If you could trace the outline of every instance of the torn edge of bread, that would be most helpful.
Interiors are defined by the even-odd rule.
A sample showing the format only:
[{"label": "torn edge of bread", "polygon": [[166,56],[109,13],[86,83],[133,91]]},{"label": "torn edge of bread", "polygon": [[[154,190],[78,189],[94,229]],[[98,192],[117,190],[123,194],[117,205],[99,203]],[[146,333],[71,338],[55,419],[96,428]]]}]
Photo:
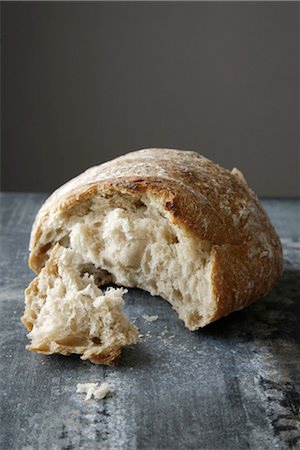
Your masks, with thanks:
[{"label": "torn edge of bread", "polygon": [[[71,215],[53,216],[53,221],[62,220],[63,234],[52,241],[59,240],[61,245],[78,253],[85,262],[88,269],[94,271],[98,285],[110,283],[129,288],[140,288],[155,296],[159,295],[169,302],[190,330],[195,330],[211,321],[216,309],[210,280],[213,264],[211,257],[211,246],[209,242],[193,238],[180,227],[172,222],[163,205],[164,201],[151,193],[146,193],[137,199],[135,195],[125,193],[121,195],[111,194],[95,196],[91,202],[89,210],[80,216],[75,212]],[[51,255],[52,248],[48,248],[47,257]]]},{"label": "torn edge of bread", "polygon": [[105,291],[100,290],[95,281],[97,274],[89,273],[80,254],[56,244],[45,266],[40,273],[31,283],[25,291],[25,311],[21,321],[30,331],[27,337],[32,340],[26,349],[46,354],[52,354],[56,353],[64,355],[79,354],[83,360],[89,360],[94,363],[111,365],[120,357],[122,347],[136,343],[138,339],[138,330],[129,320],[122,311],[124,303],[123,296],[127,291],[121,288],[109,288]]}]

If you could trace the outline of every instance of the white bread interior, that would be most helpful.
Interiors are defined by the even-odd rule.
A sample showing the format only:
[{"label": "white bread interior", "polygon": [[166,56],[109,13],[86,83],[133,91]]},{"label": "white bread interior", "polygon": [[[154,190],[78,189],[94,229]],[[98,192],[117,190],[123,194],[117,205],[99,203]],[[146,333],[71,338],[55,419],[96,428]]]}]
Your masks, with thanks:
[{"label": "white bread interior", "polygon": [[138,338],[138,331],[121,310],[124,303],[123,296],[126,290],[119,288],[109,288],[104,292],[99,289],[95,281],[96,274],[92,274],[79,253],[56,244],[46,265],[25,291],[25,312],[22,320],[26,327],[31,330],[28,336],[31,340],[31,344],[27,346],[28,349],[46,354],[59,353],[65,355],[72,353],[80,354],[82,359],[88,359],[95,363],[110,364],[120,356],[121,348],[136,342]]},{"label": "white bread interior", "polygon": [[[215,301],[211,292],[211,278],[212,262],[210,256],[210,244],[206,241],[196,241],[186,233],[184,228],[176,225],[168,215],[168,212],[152,194],[144,193],[137,202],[136,197],[128,195],[95,196],[88,206],[80,205],[69,214],[58,210],[48,222],[39,239],[41,243],[56,242],[75,251],[89,268],[90,273],[96,273],[98,284],[114,283],[125,287],[137,287],[166,299],[172,306],[190,330],[195,330],[209,322],[216,309]],[[51,253],[50,247],[47,254]]]}]

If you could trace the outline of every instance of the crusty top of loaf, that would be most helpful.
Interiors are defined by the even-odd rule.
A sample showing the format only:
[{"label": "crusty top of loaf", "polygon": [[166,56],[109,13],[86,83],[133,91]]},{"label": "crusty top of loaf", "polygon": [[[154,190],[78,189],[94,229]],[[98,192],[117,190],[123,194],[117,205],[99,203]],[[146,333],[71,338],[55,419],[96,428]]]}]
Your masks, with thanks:
[{"label": "crusty top of loaf", "polygon": [[[274,229],[253,191],[249,188],[242,174],[236,169],[229,171],[222,168],[196,152],[154,148],[132,152],[98,166],[89,169],[57,190],[49,197],[40,210],[33,226],[30,245],[31,254],[30,265],[35,270],[40,270],[37,265],[39,250],[39,237],[48,217],[56,210],[63,211],[72,210],[95,195],[105,192],[128,192],[138,196],[144,192],[152,193],[157,196],[171,214],[173,221],[197,239],[206,240],[211,244],[220,268],[230,265],[230,273],[223,274],[226,279],[240,277],[239,268],[242,259],[252,259],[247,277],[258,278],[258,291],[252,291],[249,299],[267,292],[282,271],[282,252],[280,242]],[[230,281],[237,286],[244,282],[241,278]],[[254,267],[258,258],[260,259],[259,270]],[[216,291],[219,280],[215,280]],[[215,295],[221,295],[219,291]]]},{"label": "crusty top of loaf", "polygon": [[36,230],[43,222],[48,214],[54,210],[68,208],[96,193],[95,185],[114,186],[134,191],[152,190],[156,192],[164,193],[169,200],[166,204],[167,209],[171,210],[175,218],[189,229],[193,230],[202,239],[209,240],[212,244],[233,243],[238,243],[245,238],[244,234],[251,226],[245,224],[250,219],[252,228],[259,229],[273,233],[273,229],[255,194],[249,188],[242,174],[236,168],[231,172],[221,167],[196,152],[154,148],[132,152],[100,165],[90,168],[55,191],[46,201],[40,210],[33,225],[30,249],[33,250],[36,243]]}]

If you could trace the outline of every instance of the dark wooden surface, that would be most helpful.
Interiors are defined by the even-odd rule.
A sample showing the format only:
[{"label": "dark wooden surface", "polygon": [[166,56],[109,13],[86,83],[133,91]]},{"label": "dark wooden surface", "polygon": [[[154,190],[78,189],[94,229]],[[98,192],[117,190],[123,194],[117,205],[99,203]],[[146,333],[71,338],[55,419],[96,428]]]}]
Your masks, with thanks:
[{"label": "dark wooden surface", "polygon": [[[167,303],[138,290],[130,290],[126,297],[126,310],[131,319],[135,319],[143,336],[139,344],[125,351],[118,368],[103,367],[80,361],[78,357],[43,356],[25,351],[26,332],[20,322],[23,309],[23,290],[34,276],[27,267],[29,231],[36,211],[46,196],[41,194],[0,194],[1,231],[0,238],[0,265],[1,281],[0,304],[1,412],[0,449],[122,449],[126,450],[143,449],[277,449],[300,448],[300,323],[300,266],[299,255],[300,201],[290,200],[268,200],[263,203],[283,241],[285,260],[285,273],[271,294],[244,310],[233,314],[197,332],[189,332]],[[111,385],[112,392],[105,400],[84,402],[84,396],[76,393],[77,382],[105,381]],[[157,322],[146,323],[141,314],[158,314]]]}]

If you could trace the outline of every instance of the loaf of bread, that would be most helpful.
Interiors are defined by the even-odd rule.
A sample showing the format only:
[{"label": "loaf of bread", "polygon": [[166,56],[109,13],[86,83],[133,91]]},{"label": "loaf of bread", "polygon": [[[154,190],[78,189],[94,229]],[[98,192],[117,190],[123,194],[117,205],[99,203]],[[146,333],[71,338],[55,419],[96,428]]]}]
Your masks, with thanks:
[{"label": "loaf of bread", "polygon": [[[87,278],[95,290],[108,283],[126,287],[137,287],[166,299],[172,305],[189,330],[196,330],[234,311],[242,308],[267,294],[281,274],[283,265],[280,240],[254,192],[249,188],[242,174],[236,168],[229,172],[195,152],[164,149],[147,149],[130,153],[96,167],[92,167],[54,192],[40,209],[32,229],[29,264],[38,275],[26,292],[26,308],[23,321],[31,331],[29,337],[33,340],[30,349],[48,353],[79,353],[94,361],[96,352],[86,343],[74,344],[78,336],[92,336],[88,328],[101,312],[85,306],[90,321],[84,332],[80,328],[82,311],[76,305],[78,298],[77,291],[81,293]],[[71,346],[68,346],[69,335],[57,338],[55,329],[47,326],[42,333],[40,315],[56,316],[60,314],[55,306],[43,312],[40,306],[50,301],[51,285],[59,284],[65,268],[58,271],[51,266],[62,267],[60,260],[67,254],[76,259],[75,268],[69,263],[68,271],[76,270],[77,286],[64,285],[65,293],[61,295],[69,298],[75,325]],[[120,347],[135,342],[136,332],[122,316],[119,307],[113,321],[120,320],[118,345],[115,351],[112,336],[97,355],[114,359],[114,352],[120,353]],[[44,346],[46,329],[48,333],[48,344]],[[91,303],[98,292],[89,297]]]}]

